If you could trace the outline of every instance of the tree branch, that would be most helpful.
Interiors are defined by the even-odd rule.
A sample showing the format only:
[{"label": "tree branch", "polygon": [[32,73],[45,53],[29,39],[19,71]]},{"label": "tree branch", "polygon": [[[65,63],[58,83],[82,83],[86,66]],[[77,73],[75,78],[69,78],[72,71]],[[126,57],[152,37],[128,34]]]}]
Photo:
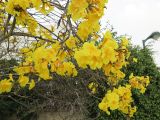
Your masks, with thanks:
[{"label": "tree branch", "polygon": [[8,34],[4,35],[2,35],[2,37],[0,39],[0,44],[6,39],[10,37],[12,34],[16,24],[16,17],[14,17],[12,25],[10,30]]},{"label": "tree branch", "polygon": [[55,42],[48,39],[44,38],[40,36],[36,36],[31,34],[18,32],[13,32],[12,35],[14,36],[18,36],[31,37],[37,39],[37,38],[48,42],[55,43]]}]

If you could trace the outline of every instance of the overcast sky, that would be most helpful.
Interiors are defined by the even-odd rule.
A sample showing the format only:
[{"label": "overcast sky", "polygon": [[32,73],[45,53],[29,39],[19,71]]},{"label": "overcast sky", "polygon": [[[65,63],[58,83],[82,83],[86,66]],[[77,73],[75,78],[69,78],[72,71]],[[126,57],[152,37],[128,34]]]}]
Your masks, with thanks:
[{"label": "overcast sky", "polygon": [[[131,36],[132,38],[132,44],[134,45],[138,45],[142,46],[142,40],[149,36],[153,31],[159,31],[160,33],[160,0],[109,0],[107,7],[107,11],[105,16],[104,18],[114,27],[115,31],[117,31],[119,35],[123,35],[126,34]],[[158,41],[149,40],[152,41],[153,46],[152,47],[155,52],[154,57],[156,63],[160,66],[160,40]]]}]

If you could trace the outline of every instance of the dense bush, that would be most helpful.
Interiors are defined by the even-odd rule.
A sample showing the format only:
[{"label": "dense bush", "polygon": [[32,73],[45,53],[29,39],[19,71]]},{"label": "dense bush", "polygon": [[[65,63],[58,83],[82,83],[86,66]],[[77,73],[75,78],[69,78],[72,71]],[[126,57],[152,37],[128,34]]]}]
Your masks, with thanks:
[{"label": "dense bush", "polygon": [[133,119],[144,120],[158,120],[160,117],[160,93],[160,73],[156,65],[153,60],[151,51],[147,49],[143,49],[136,48],[132,49],[132,56],[134,56],[138,58],[138,62],[136,63],[137,64],[133,63],[127,66],[128,73],[134,72],[137,75],[146,75],[150,76],[151,82],[151,84],[149,85],[147,90],[145,94],[140,96],[138,96],[134,95],[134,96],[136,99],[136,101],[135,101],[138,107],[138,111],[135,115],[135,118]]},{"label": "dense bush", "polygon": [[[128,74],[126,74],[126,78],[128,78],[131,73],[134,73],[134,75],[142,76],[140,75],[149,76],[151,80],[151,82],[149,86],[148,86],[146,91],[145,94],[138,95],[141,94],[135,90],[134,92],[133,90],[133,97],[138,108],[137,111],[132,119],[139,120],[158,120],[160,117],[160,73],[156,65],[153,60],[152,56],[152,52],[148,49],[142,49],[138,47],[133,47],[135,48],[130,48],[131,54],[130,59],[129,57],[130,64],[128,64],[126,68],[122,69]],[[88,100],[91,101],[92,105],[90,105],[89,103],[88,108],[90,111],[89,117],[94,118],[97,120],[113,120],[117,119],[119,120],[123,120],[127,118],[128,117],[118,111],[113,111],[111,115],[109,116],[105,113],[99,110],[97,104],[98,104],[100,100],[94,97],[92,97]],[[103,95],[101,95],[106,93],[101,92],[103,93],[97,93],[96,97],[97,95],[100,99]],[[133,58],[137,58],[138,60],[138,62],[137,63],[133,61]]]},{"label": "dense bush", "polygon": [[[0,120],[7,120],[10,116],[14,115],[17,119],[24,120],[34,120],[38,119],[40,111],[41,112],[62,112],[75,111],[69,116],[76,114],[76,110],[79,114],[82,114],[86,112],[85,105],[87,101],[86,100],[88,96],[86,90],[87,90],[86,85],[91,79],[96,77],[96,75],[93,70],[92,72],[91,69],[89,73],[88,73],[84,71],[79,71],[80,74],[76,78],[64,77],[54,74],[54,76],[53,80],[49,81],[42,81],[36,84],[35,88],[31,91],[24,88],[22,89],[16,85],[10,93],[7,93],[0,95]],[[11,60],[6,60],[6,59],[0,61],[1,67],[2,65],[1,72],[1,78],[8,77],[8,73],[13,73],[13,77],[16,81],[17,80],[17,76],[13,71],[14,65],[16,65],[17,61],[13,59]],[[99,79],[101,79],[100,76]]]},{"label": "dense bush", "polygon": [[[64,105],[64,109],[66,106],[66,104],[60,102],[61,101],[56,101],[57,96],[59,99],[65,100],[66,103],[69,102],[74,102],[78,100],[76,94],[69,94],[73,92],[68,92],[77,89],[78,91],[81,87],[81,91],[77,94],[81,95],[81,99],[88,98],[88,101],[84,101],[84,104],[87,106],[88,110],[87,115],[89,116],[86,119],[107,120],[105,119],[113,120],[117,119],[122,120],[126,119],[127,116],[116,110],[111,112],[113,113],[109,116],[104,112],[100,111],[97,106],[101,99],[97,99],[103,97],[105,93],[101,89],[99,93],[87,97],[87,95],[83,95],[83,91],[85,91],[83,85],[84,83],[77,87],[74,81],[68,78],[64,78],[68,81],[66,83],[65,80],[59,80],[63,78],[61,78],[57,76],[57,80],[52,82],[48,83],[44,86],[43,81],[42,83],[37,85],[37,86],[33,91],[28,94],[27,90],[25,90],[19,91],[19,95],[17,96],[11,92],[10,94],[2,95],[1,94],[0,105],[0,118],[1,120],[6,119],[2,116],[7,116],[11,114],[11,113],[16,114],[21,118],[27,119],[29,120],[31,118],[35,118],[39,115],[37,115],[38,111],[44,109],[45,107],[47,111],[48,109],[53,110],[58,110],[57,108]],[[137,112],[132,119],[145,120],[151,120],[151,119],[155,120],[159,119],[160,115],[159,110],[160,112],[160,73],[153,60],[151,51],[147,49],[141,49],[138,47],[134,47],[136,48],[130,48],[131,50],[131,57],[129,58],[130,64],[128,64],[126,68],[123,69],[126,74],[126,78],[128,78],[131,73],[134,72],[134,75],[138,75],[139,76],[143,75],[150,76],[151,80],[151,84],[149,85],[145,94],[137,95],[141,93],[134,91],[133,97],[138,108]],[[15,60],[9,60],[11,61],[4,60],[0,61],[1,65],[2,66],[7,66],[4,68],[10,68],[17,64]],[[77,76],[77,81],[81,82],[80,78],[85,78],[84,79],[89,77],[89,74],[84,75],[84,73],[82,73],[83,76],[79,76],[79,79]],[[1,74],[5,73],[6,74],[12,71],[10,70],[12,69],[5,70],[1,68]],[[63,81],[64,81],[63,85],[56,88],[57,85]],[[50,102],[49,101],[57,105],[60,104],[59,106],[51,106]],[[137,63],[133,61],[133,57],[138,59]],[[70,81],[73,84],[65,84]],[[44,104],[44,106],[38,106],[42,104]],[[29,106],[26,108],[23,105]],[[47,88],[43,92],[44,88]],[[26,98],[23,98],[23,96],[26,96]],[[79,103],[75,103],[75,107],[77,104]],[[93,75],[94,73],[95,72],[91,73]],[[23,95],[22,97],[21,95],[22,93]],[[85,81],[88,82],[90,81]],[[72,88],[74,89],[69,89]]]}]

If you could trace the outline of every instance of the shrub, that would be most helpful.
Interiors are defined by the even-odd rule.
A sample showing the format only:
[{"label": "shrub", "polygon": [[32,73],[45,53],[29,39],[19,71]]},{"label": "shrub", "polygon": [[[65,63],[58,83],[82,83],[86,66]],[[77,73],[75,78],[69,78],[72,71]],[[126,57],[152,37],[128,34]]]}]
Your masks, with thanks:
[{"label": "shrub", "polygon": [[[132,72],[134,75],[141,76],[141,75],[148,76],[150,77],[151,81],[150,85],[148,86],[146,91],[145,94],[142,94],[138,92],[135,90],[133,90],[133,97],[137,106],[137,111],[132,119],[139,120],[156,120],[160,118],[160,93],[160,73],[152,57],[152,53],[151,50],[147,49],[142,49],[139,47],[130,47],[131,55],[129,59],[130,63],[131,64],[128,64],[126,68],[123,69],[123,70],[126,74],[126,78],[128,78]],[[89,117],[94,118],[97,120],[116,120],[114,119],[122,120],[126,119],[126,116],[122,113],[118,111],[113,111],[111,115],[109,116],[105,113],[99,110],[97,105],[100,101],[100,100],[94,97],[90,97],[89,101],[91,101],[88,103],[93,103],[92,105],[90,104],[88,106],[89,111],[90,109],[90,113],[88,115]],[[100,98],[102,97],[104,93],[102,91],[101,93],[97,93],[96,96]],[[138,61],[136,62],[133,61],[134,58],[137,58]]]}]

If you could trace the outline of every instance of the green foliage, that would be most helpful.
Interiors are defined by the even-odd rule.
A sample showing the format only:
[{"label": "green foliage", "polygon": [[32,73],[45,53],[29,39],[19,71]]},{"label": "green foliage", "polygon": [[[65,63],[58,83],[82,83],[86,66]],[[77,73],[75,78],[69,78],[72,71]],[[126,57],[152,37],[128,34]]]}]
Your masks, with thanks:
[{"label": "green foliage", "polygon": [[[135,120],[158,120],[160,117],[160,73],[156,65],[153,60],[152,56],[152,52],[148,49],[142,49],[138,47],[133,47],[135,48],[130,47],[131,55],[129,59],[130,63],[131,64],[128,64],[126,68],[123,69],[123,70],[126,74],[126,80],[127,80],[130,74],[133,73],[138,76],[149,76],[151,81],[150,85],[148,86],[146,91],[145,94],[138,95],[141,94],[135,90],[134,92],[133,90],[133,96],[135,103],[138,108],[137,111],[132,119]],[[111,115],[109,116],[104,112],[100,111],[97,105],[101,101],[94,97],[92,97],[88,100],[93,104],[88,107],[89,111],[90,109],[89,117],[94,118],[97,120],[124,120],[128,117],[118,111],[111,112]],[[100,98],[106,93],[102,92],[97,95],[94,96],[98,96]],[[137,63],[133,61],[133,58],[137,58],[138,60],[138,62]]]},{"label": "green foliage", "polygon": [[138,58],[138,62],[136,63],[132,63],[129,65],[128,66],[126,70],[128,71],[128,75],[129,74],[134,71],[135,75],[145,75],[150,77],[151,81],[150,85],[149,85],[145,94],[140,96],[139,96],[135,94],[134,97],[136,101],[135,101],[138,107],[138,111],[133,119],[137,120],[158,120],[160,117],[160,93],[160,73],[153,60],[151,51],[147,49],[146,49],[135,48],[131,49],[131,53],[132,52],[131,56]]}]

